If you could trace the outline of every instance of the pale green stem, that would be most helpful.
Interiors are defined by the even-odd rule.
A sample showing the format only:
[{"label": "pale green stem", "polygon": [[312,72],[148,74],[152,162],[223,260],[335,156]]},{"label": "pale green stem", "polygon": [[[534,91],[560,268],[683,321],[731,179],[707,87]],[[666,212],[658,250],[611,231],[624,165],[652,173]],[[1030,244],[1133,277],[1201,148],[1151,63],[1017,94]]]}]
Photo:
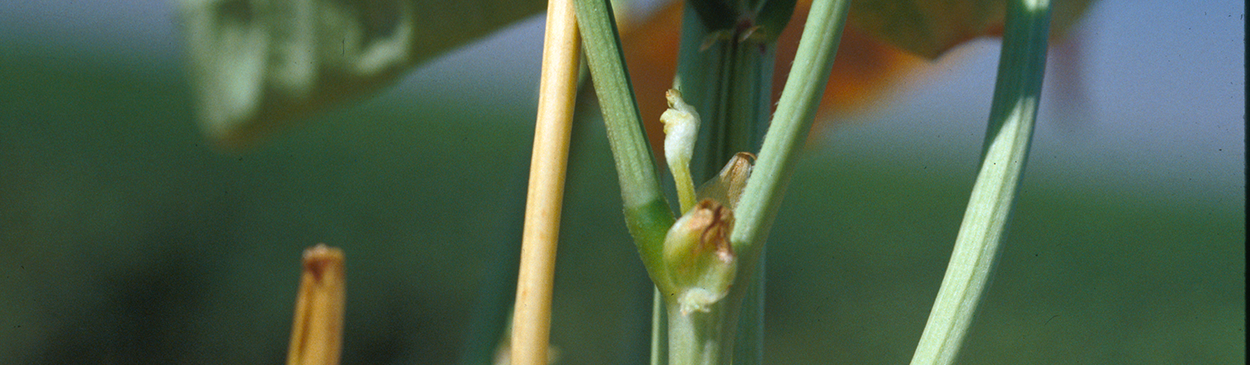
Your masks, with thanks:
[{"label": "pale green stem", "polygon": [[712,42],[698,61],[709,62],[693,72],[688,72],[681,76],[696,78],[705,84],[697,87],[692,83],[686,82],[696,94],[690,97],[691,101],[703,115],[702,119],[707,126],[700,132],[700,149],[697,160],[702,162],[698,178],[705,180],[714,176],[735,153],[756,151],[763,136],[771,109],[771,97],[772,75],[776,45],[775,40],[761,36],[740,39],[740,35],[723,31],[706,35],[718,39]]},{"label": "pale green stem", "polygon": [[[720,146],[720,150],[709,155],[718,158],[707,162],[718,162],[721,166],[731,156],[738,152],[758,150],[768,125],[768,121],[771,111],[771,93],[776,44],[775,40],[751,39],[740,43],[734,53],[734,82],[730,85],[726,143]],[[735,294],[726,301],[733,304],[730,318],[738,318],[735,336],[735,363],[742,365],[762,364],[763,346],[763,296],[765,277],[763,270],[763,250],[754,257],[744,262],[748,272],[753,271],[758,274],[751,276],[739,276],[737,282],[750,284],[741,285]],[[707,167],[713,172],[717,163],[709,163]]]},{"label": "pale green stem", "polygon": [[712,305],[707,312],[698,312],[682,313],[681,305],[673,301],[668,301],[668,317],[669,365],[723,365],[732,364],[733,328],[737,324],[727,319],[732,314],[727,312],[729,305]]},{"label": "pale green stem", "polygon": [[1050,10],[1048,0],[1012,0],[1008,4],[1002,52],[981,165],[945,276],[911,364],[952,364],[957,356],[994,268],[1021,175],[1025,165],[1037,110],[1045,65]]},{"label": "pale green stem", "polygon": [[[849,5],[847,0],[815,0],[812,5],[791,71],[752,174],[735,211],[736,222],[731,238],[735,251],[748,262],[761,251],[763,238],[772,222],[797,159],[797,155],[810,128],[827,82],[838,46]],[[740,279],[749,280],[755,272],[749,268],[739,275]]]},{"label": "pale green stem", "polygon": [[754,266],[755,275],[751,279],[751,284],[746,290],[739,314],[738,328],[735,335],[734,358],[735,364],[748,365],[763,364],[764,326],[765,275],[767,259],[765,252],[760,252],[757,262]]},{"label": "pale green stem", "polygon": [[653,295],[651,343],[651,350],[650,365],[663,365],[667,364],[668,356],[667,329],[667,322],[666,307],[663,299],[663,295],[658,288],[653,290]]}]

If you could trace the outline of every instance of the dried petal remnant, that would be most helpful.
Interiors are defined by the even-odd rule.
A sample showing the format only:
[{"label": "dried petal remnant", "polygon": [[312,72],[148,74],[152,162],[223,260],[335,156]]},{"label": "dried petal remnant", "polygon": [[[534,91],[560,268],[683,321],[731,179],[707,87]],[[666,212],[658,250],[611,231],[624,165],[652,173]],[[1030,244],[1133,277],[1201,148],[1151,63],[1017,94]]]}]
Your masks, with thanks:
[{"label": "dried petal remnant", "polygon": [[705,199],[696,206],[692,211],[696,212],[688,223],[691,228],[701,230],[699,245],[695,249],[695,256],[705,250],[715,252],[718,259],[725,263],[731,263],[733,259],[732,247],[729,243],[728,237],[733,228],[733,215],[731,210],[712,200]]}]

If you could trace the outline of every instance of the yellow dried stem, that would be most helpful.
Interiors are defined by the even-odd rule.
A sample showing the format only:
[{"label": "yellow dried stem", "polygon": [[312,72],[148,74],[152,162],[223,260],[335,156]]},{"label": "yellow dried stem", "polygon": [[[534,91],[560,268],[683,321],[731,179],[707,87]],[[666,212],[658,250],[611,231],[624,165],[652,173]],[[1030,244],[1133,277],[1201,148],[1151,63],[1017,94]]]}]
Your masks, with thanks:
[{"label": "yellow dried stem", "polygon": [[549,362],[548,347],[552,290],[556,249],[572,119],[580,45],[572,0],[551,0],[548,6],[539,101],[529,182],[511,341],[511,365],[545,365]]},{"label": "yellow dried stem", "polygon": [[342,342],[343,321],[345,306],[345,282],[344,253],[339,249],[320,244],[304,251],[301,281],[295,309],[295,313],[287,364],[292,365],[339,365]]}]

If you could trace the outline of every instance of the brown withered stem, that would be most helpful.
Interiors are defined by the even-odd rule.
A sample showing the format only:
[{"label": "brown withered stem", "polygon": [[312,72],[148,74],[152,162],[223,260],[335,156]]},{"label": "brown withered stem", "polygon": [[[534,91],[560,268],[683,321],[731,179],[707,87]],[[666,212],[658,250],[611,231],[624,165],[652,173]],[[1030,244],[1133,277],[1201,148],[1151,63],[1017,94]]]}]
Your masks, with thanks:
[{"label": "brown withered stem", "polygon": [[319,244],[304,251],[302,260],[303,264],[301,279],[295,310],[290,346],[288,354],[287,365],[338,365],[340,360],[345,302],[345,282],[344,255],[341,249]]}]

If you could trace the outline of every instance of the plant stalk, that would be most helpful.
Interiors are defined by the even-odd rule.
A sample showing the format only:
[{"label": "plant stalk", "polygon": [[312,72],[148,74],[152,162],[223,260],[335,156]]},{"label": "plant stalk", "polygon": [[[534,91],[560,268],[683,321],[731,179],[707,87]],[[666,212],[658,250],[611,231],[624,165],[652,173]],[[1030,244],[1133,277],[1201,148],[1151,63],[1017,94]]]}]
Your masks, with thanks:
[{"label": "plant stalk", "polygon": [[620,40],[608,0],[576,0],[576,10],[589,68],[603,115],[607,133],[619,180],[626,223],[634,239],[645,267],[661,292],[672,292],[661,269],[663,244],[668,230],[676,221],[661,190],[649,144],[645,136],[620,46]]},{"label": "plant stalk", "polygon": [[992,274],[1010,216],[1015,195],[1027,158],[1039,101],[1045,65],[1050,12],[1049,0],[1013,0],[1008,2],[1002,50],[981,165],[945,276],[913,358],[910,364],[952,364],[957,357],[978,305]]},{"label": "plant stalk", "polygon": [[[731,236],[734,250],[749,263],[762,251],[763,240],[774,219],[783,194],[797,160],[797,155],[810,128],[827,82],[840,39],[849,4],[848,0],[815,0],[812,5],[790,73],[752,173],[740,201],[735,209],[736,223]],[[749,280],[754,274],[753,265],[745,265],[738,279]]]},{"label": "plant stalk", "polygon": [[302,259],[302,271],[287,359],[287,365],[339,365],[341,355],[345,309],[345,256],[341,249],[329,247],[324,244],[319,244],[304,251]]},{"label": "plant stalk", "polygon": [[727,312],[730,306],[723,305],[712,305],[708,312],[700,312],[682,313],[680,306],[674,300],[667,304],[669,351],[669,365],[713,365],[732,364],[733,350],[733,328],[737,323],[729,320],[732,313]]},{"label": "plant stalk", "polygon": [[654,289],[653,294],[651,344],[650,365],[663,365],[667,364],[668,358],[668,353],[667,330],[668,332],[666,309],[662,293],[658,289]]},{"label": "plant stalk", "polygon": [[548,361],[548,346],[554,265],[559,225],[578,72],[579,39],[572,0],[550,0],[548,8],[540,92],[529,183],[511,341],[511,363],[518,365],[546,365]]}]

